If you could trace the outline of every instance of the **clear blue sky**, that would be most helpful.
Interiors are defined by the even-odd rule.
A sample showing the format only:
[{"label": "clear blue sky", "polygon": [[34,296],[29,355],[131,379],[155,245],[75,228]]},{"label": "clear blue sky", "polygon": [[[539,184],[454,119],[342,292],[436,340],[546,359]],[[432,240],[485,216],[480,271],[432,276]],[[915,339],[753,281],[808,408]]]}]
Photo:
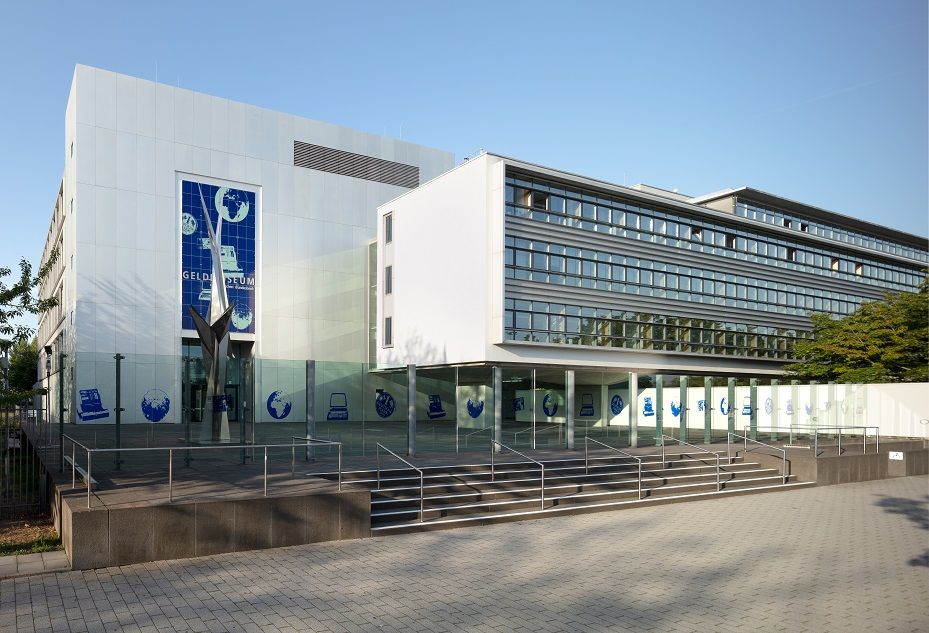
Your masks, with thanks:
[{"label": "clear blue sky", "polygon": [[481,148],[615,182],[644,182],[694,195],[745,185],[925,236],[929,231],[927,188],[927,3],[923,0],[612,2],[561,1],[369,2],[4,2],[0,7],[4,27],[0,47],[0,181],[7,197],[0,226],[0,265],[12,265],[21,254],[36,260],[43,244],[63,163],[63,116],[73,68],[78,62],[154,80],[182,87],[454,151],[459,159]]}]

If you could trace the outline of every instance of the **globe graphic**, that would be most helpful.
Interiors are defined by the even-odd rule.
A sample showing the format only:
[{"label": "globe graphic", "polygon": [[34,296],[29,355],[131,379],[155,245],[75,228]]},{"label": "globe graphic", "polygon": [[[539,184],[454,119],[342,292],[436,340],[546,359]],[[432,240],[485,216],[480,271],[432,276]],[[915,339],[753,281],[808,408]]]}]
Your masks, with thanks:
[{"label": "globe graphic", "polygon": [[546,416],[550,417],[554,416],[557,412],[558,408],[558,404],[554,397],[550,394],[546,394],[543,399],[542,407],[544,412]]},{"label": "globe graphic", "polygon": [[284,393],[280,390],[276,390],[271,393],[267,400],[267,410],[272,417],[279,420],[287,417],[291,411],[292,407],[292,403],[284,400]]},{"label": "globe graphic", "polygon": [[386,418],[393,414],[395,407],[395,400],[392,395],[385,391],[381,391],[377,396],[375,400],[375,408],[379,417]]},{"label": "globe graphic", "polygon": [[141,411],[146,419],[152,422],[158,422],[165,418],[170,408],[170,400],[166,392],[159,389],[151,389],[144,394],[140,404]]},{"label": "globe graphic", "polygon": [[624,404],[622,397],[616,393],[611,399],[610,407],[611,411],[614,415],[618,415],[622,411]]}]

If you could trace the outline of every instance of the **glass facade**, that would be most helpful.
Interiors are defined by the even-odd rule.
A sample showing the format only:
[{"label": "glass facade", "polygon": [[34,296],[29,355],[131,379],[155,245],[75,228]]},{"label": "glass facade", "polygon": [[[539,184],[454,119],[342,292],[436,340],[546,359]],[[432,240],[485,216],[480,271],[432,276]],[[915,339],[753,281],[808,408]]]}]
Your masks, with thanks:
[{"label": "glass facade", "polygon": [[[797,322],[815,311],[843,317],[884,291],[913,291],[925,274],[917,261],[910,267],[891,260],[758,230],[739,222],[725,224],[708,217],[604,194],[517,172],[508,172],[506,180],[504,274],[507,281],[503,336],[506,341],[546,343],[790,360],[794,341],[810,336]],[[761,210],[740,202],[741,216],[834,239],[841,231],[827,231],[819,224]],[[926,261],[926,252],[907,248],[877,248],[881,242],[846,232],[844,242]],[[524,282],[546,284],[548,301],[522,300],[515,291]],[[667,307],[645,310],[628,304],[630,294],[642,298],[638,303],[658,300]],[[545,238],[530,236],[536,223],[569,228],[545,229]],[[727,318],[698,317],[720,307],[732,308]],[[586,306],[574,289],[597,291]]]}]

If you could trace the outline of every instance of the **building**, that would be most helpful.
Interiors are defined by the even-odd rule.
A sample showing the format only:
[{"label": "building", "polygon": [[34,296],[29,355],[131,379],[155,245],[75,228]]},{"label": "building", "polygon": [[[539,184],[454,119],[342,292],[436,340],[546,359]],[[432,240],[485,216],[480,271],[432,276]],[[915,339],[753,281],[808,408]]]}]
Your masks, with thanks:
[{"label": "building", "polygon": [[[218,212],[224,216],[222,259],[229,299],[235,304],[231,332],[233,356],[226,388],[232,421],[305,420],[307,358],[358,367],[368,362],[370,334],[368,330],[369,251],[376,235],[376,206],[453,167],[451,153],[85,66],[76,66],[65,113],[64,167],[42,261],[56,248],[61,254],[40,295],[59,297],[59,307],[42,317],[38,337],[50,362],[48,418],[76,424],[113,424],[119,406],[122,422],[198,423],[204,391],[199,345],[186,305],[206,313],[211,280],[201,196],[215,224]],[[120,354],[120,402],[116,390],[116,354]]]},{"label": "building", "polygon": [[40,293],[61,300],[39,323],[50,395],[42,407],[48,420],[68,423],[71,436],[113,428],[116,421],[165,426],[167,436],[204,440],[205,379],[188,306],[206,313],[212,280],[204,212],[213,224],[223,217],[221,258],[227,291],[234,307],[226,394],[233,440],[289,441],[295,433],[342,441],[348,454],[370,454],[378,442],[407,452],[485,450],[491,439],[518,447],[570,446],[583,434],[623,444],[647,444],[671,426],[707,441],[741,425],[819,419],[860,420],[863,404],[853,388],[777,384],[794,341],[808,335],[811,311],[843,315],[888,290],[913,290],[929,261],[925,239],[746,188],[694,198],[648,186],[624,187],[487,153],[459,165],[445,152],[80,65],[76,67],[65,117],[64,168],[42,261],[57,247],[61,255]]},{"label": "building", "polygon": [[[572,431],[603,435],[613,426],[632,435],[623,441],[642,442],[645,425],[654,434],[671,425],[708,437],[711,429],[732,429],[744,413],[744,422],[770,424],[794,405],[808,419],[822,413],[796,385],[778,389],[777,379],[795,341],[809,335],[812,311],[842,316],[889,291],[915,290],[929,262],[926,239],[744,187],[695,198],[643,185],[628,188],[484,152],[438,178],[381,206],[378,257],[378,367],[416,365],[418,376],[459,367],[457,400],[494,403],[495,410],[463,417],[476,432],[496,423],[495,435],[518,445],[570,445]],[[459,379],[466,367],[471,385]],[[823,407],[838,399],[822,397]]]}]

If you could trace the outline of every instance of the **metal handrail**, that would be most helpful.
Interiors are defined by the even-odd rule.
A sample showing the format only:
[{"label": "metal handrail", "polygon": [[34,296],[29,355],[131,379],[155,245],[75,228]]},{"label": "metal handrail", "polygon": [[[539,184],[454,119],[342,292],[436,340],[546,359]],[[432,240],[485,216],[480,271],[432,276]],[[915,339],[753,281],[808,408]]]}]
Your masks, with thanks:
[{"label": "metal handrail", "polygon": [[536,425],[527,427],[514,432],[514,442],[516,442],[517,435],[530,431],[534,428],[536,429],[536,433],[543,432],[557,428],[561,429],[560,428],[564,425],[560,424],[552,424],[548,425]]},{"label": "metal handrail", "polygon": [[292,436],[292,470],[291,475],[294,476],[295,466],[295,448],[297,445],[296,440],[301,440],[307,442],[307,444],[311,443],[327,445],[334,445],[338,446],[338,490],[342,491],[342,481],[343,443],[338,441],[324,440],[313,438],[308,436],[304,437],[300,436]]},{"label": "metal handrail", "polygon": [[545,510],[544,501],[544,485],[545,467],[544,463],[534,459],[522,453],[495,440],[491,440],[492,447],[491,452],[491,481],[495,481],[495,475],[494,446],[498,446],[524,458],[540,466],[541,470],[540,500],[541,504],[541,510]]},{"label": "metal handrail", "polygon": [[636,460],[638,464],[638,499],[642,500],[642,466],[643,460],[640,456],[633,455],[595,439],[585,435],[585,474],[588,474],[589,469],[588,464],[588,443],[592,441],[596,444],[608,448],[625,456]]},{"label": "metal handrail", "polygon": [[714,455],[716,458],[716,474],[717,492],[721,491],[720,470],[719,453],[707,450],[673,437],[662,434],[661,436],[662,442],[662,469],[665,465],[665,445],[664,440],[669,439],[696,449],[700,452]]},{"label": "metal handrail", "polygon": [[480,433],[493,430],[493,426],[488,426],[473,431],[464,435],[465,439],[465,443],[466,449],[468,446],[468,441],[471,436]]},{"label": "metal handrail", "polygon": [[[842,431],[853,430],[859,429],[863,431],[862,436],[862,448],[863,454],[867,454],[867,440],[869,435],[868,431],[873,430],[875,439],[876,452],[880,452],[880,427],[871,425],[865,426],[860,425],[840,426],[791,425],[789,428],[790,432],[790,442],[793,442],[793,433],[795,429],[801,429],[813,432],[806,435],[813,435],[813,442],[811,448],[813,448],[814,453],[818,458],[818,436],[820,431],[837,431],[838,444],[837,448],[838,452],[838,457],[842,455],[841,443],[842,439]],[[749,426],[743,428],[743,432],[761,429],[776,431],[785,427],[776,427],[772,426],[764,427],[756,427],[753,429]]]},{"label": "metal handrail", "polygon": [[377,472],[377,491],[380,491],[381,474],[380,461],[380,449],[383,449],[402,462],[419,473],[420,477],[420,523],[424,522],[424,474],[423,470],[417,467],[384,445],[377,443],[376,446]]},{"label": "metal handrail", "polygon": [[744,442],[744,452],[748,453],[747,442],[751,442],[782,452],[782,483],[787,484],[787,470],[786,449],[781,448],[752,439],[746,436],[740,435],[731,432],[727,432],[727,460],[731,463],[731,437],[743,438]]},{"label": "metal handrail", "polygon": [[[182,448],[164,447],[90,448],[68,435],[63,435],[62,439],[72,443],[72,488],[76,487],[76,446],[85,451],[87,462],[86,478],[87,486],[87,507],[91,509],[92,471],[92,453],[159,451],[168,451],[168,499],[169,503],[173,502],[173,454],[175,450],[185,451],[198,450],[229,450],[251,448],[264,448],[263,496],[267,497],[268,485],[268,448],[295,448],[296,444],[270,444],[256,445],[230,444],[199,446],[186,446]],[[341,473],[339,478],[341,484]]]}]

